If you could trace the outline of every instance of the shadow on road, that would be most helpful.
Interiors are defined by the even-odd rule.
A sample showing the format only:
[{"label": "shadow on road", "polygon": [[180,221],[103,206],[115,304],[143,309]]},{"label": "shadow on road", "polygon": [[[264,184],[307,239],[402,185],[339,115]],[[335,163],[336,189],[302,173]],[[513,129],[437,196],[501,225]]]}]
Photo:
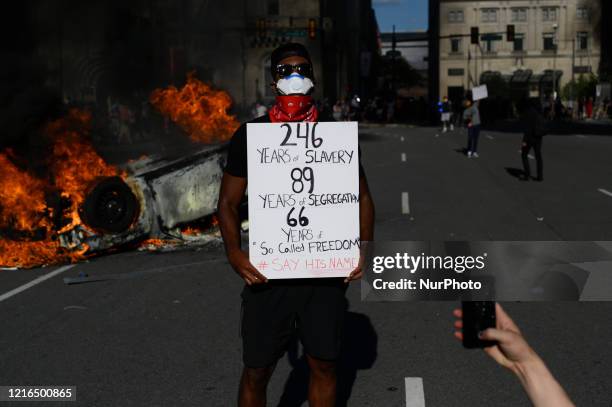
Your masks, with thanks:
[{"label": "shadow on road", "polygon": [[509,167],[505,167],[506,172],[511,176],[516,178],[519,179],[524,175],[524,171],[522,169]]},{"label": "shadow on road", "polygon": [[[341,354],[338,362],[337,407],[347,407],[358,370],[371,369],[377,357],[377,334],[367,315],[351,312],[347,312]],[[304,354],[298,355],[299,345],[296,337],[288,350],[288,359],[293,368],[286,382],[278,407],[298,407],[303,405],[307,400],[309,376],[309,368]]]}]

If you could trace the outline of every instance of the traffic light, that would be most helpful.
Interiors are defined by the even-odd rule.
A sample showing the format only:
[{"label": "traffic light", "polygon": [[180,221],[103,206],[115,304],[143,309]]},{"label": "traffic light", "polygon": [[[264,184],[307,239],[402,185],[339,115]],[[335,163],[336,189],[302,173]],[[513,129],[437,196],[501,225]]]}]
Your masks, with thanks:
[{"label": "traffic light", "polygon": [[507,34],[506,32],[508,42],[514,42],[515,38],[515,25],[507,25]]},{"label": "traffic light", "polygon": [[308,21],[308,38],[311,39],[315,39],[316,35],[316,21],[314,18],[310,18]]},{"label": "traffic light", "polygon": [[471,44],[479,44],[479,27],[471,27],[470,35],[471,39]]}]

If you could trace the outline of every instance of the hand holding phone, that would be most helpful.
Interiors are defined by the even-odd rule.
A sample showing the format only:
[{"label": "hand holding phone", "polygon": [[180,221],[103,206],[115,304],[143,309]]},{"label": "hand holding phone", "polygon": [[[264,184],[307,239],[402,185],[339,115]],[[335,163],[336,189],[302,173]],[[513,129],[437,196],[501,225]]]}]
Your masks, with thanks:
[{"label": "hand holding phone", "polygon": [[479,337],[479,333],[489,328],[495,328],[496,324],[495,301],[466,301],[462,303],[462,320],[463,346],[466,348],[482,348],[494,346],[497,342],[488,340],[483,340]]}]

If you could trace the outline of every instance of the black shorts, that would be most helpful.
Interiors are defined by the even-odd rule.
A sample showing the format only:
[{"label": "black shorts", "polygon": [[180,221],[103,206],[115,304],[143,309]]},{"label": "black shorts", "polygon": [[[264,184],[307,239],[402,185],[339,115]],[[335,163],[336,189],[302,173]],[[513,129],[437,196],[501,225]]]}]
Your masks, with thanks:
[{"label": "black shorts", "polygon": [[331,361],[337,359],[339,353],[342,328],[347,307],[345,293],[348,285],[344,283],[342,278],[327,278],[321,279],[272,280],[262,285],[245,286],[242,293],[242,310],[241,333],[243,344],[243,362],[246,367],[264,367],[275,363],[285,352],[294,334],[298,335],[306,353],[314,358]]}]

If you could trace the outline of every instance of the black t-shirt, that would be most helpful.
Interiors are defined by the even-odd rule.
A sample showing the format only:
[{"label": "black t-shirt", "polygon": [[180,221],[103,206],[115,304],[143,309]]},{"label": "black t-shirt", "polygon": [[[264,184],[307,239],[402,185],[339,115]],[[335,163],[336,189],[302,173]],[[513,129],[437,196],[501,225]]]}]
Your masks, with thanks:
[{"label": "black t-shirt", "polygon": [[[238,177],[247,178],[248,173],[247,166],[247,123],[269,123],[271,122],[267,114],[250,121],[242,124],[235,132],[230,141],[228,155],[225,170],[228,174]],[[361,151],[359,147],[358,155],[359,157],[359,171],[361,177],[364,173],[361,163]]]}]

